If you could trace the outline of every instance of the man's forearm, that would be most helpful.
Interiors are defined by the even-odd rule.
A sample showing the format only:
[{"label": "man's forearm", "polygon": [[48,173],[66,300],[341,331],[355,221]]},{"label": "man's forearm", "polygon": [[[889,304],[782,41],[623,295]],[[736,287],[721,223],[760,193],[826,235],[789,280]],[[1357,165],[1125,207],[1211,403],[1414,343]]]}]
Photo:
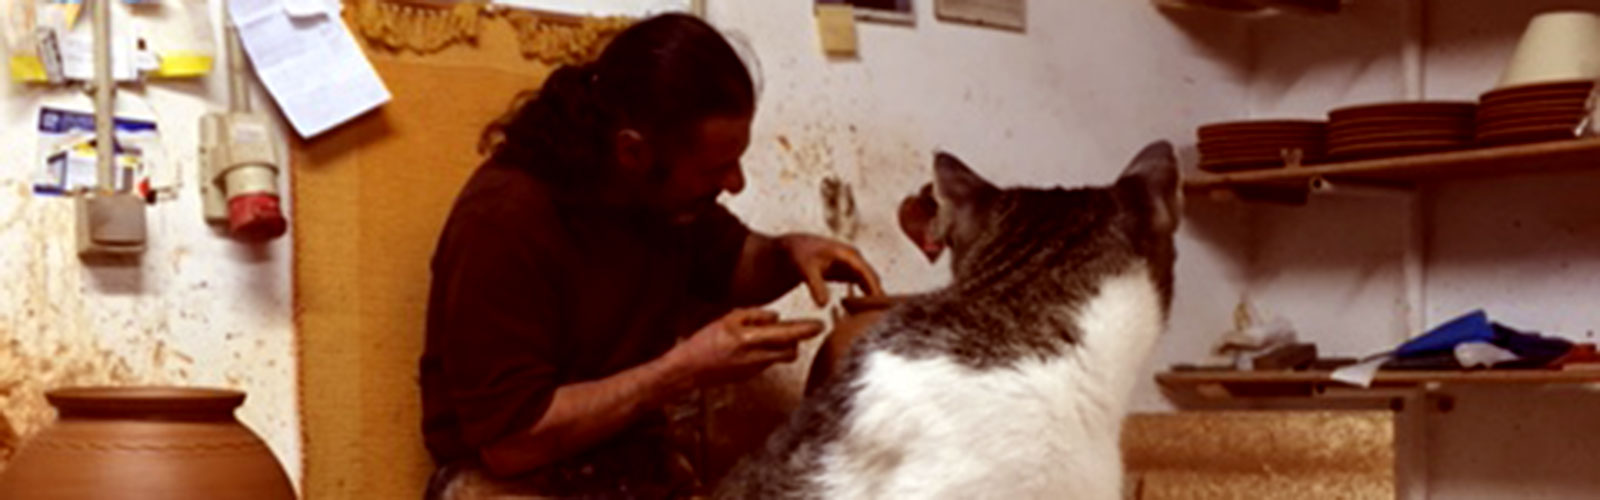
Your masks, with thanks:
[{"label": "man's forearm", "polygon": [[480,456],[490,472],[498,476],[515,475],[559,460],[591,447],[621,431],[639,415],[690,389],[693,385],[691,377],[671,358],[670,354],[605,378],[561,386],[555,392],[545,413],[536,424],[481,449]]}]

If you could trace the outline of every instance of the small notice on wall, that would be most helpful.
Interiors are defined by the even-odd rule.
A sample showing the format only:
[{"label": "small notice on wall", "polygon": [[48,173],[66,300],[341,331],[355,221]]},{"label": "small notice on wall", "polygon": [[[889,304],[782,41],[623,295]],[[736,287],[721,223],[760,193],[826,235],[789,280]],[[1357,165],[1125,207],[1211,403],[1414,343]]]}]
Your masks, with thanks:
[{"label": "small notice on wall", "polygon": [[915,24],[915,19],[912,0],[817,0],[816,3],[819,9],[825,5],[833,5],[851,7],[857,20],[910,25]]},{"label": "small notice on wall", "polygon": [[936,0],[936,14],[940,19],[964,22],[1022,31],[1026,30],[1026,0]]},{"label": "small notice on wall", "polygon": [[[37,126],[39,138],[39,158],[33,181],[34,192],[40,194],[66,194],[94,188],[98,185],[95,139],[95,118],[94,113],[45,107],[40,110]],[[121,117],[115,117],[114,122],[115,149],[114,172],[111,187],[118,191],[133,191],[145,196],[150,188],[148,165],[160,151],[157,127],[153,121]]]},{"label": "small notice on wall", "polygon": [[[259,77],[298,134],[309,139],[388,102],[391,96],[376,72],[338,16],[336,4],[328,1],[325,12],[296,8],[281,0],[229,0],[229,10],[245,49]],[[305,6],[306,2],[295,2],[293,6]]]},{"label": "small notice on wall", "polygon": [[852,7],[846,4],[818,4],[815,13],[818,25],[819,36],[825,53],[834,56],[851,56],[857,53],[857,39],[854,14]]}]

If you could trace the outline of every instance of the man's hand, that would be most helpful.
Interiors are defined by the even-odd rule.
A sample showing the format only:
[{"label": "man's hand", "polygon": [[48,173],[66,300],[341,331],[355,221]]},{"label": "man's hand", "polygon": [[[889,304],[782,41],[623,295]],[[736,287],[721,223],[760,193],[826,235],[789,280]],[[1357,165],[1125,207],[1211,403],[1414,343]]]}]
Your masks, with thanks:
[{"label": "man's hand", "polygon": [[736,310],[706,326],[659,358],[601,379],[563,385],[556,390],[549,407],[539,421],[531,427],[483,446],[479,451],[480,460],[497,476],[510,476],[523,473],[581,452],[616,434],[643,412],[656,410],[664,403],[692,388],[746,379],[775,363],[796,360],[799,342],[819,334],[824,327],[820,321],[778,321],[777,313],[761,310]]},{"label": "man's hand", "polygon": [[700,386],[738,381],[750,378],[774,363],[794,361],[798,354],[798,343],[821,333],[824,327],[823,322],[812,320],[778,322],[778,314],[772,311],[749,309],[738,309],[702,328],[688,339],[674,347],[665,357],[675,365],[691,374],[695,384]]},{"label": "man's hand", "polygon": [[808,234],[790,234],[778,238],[779,243],[786,249],[818,307],[826,304],[830,298],[825,282],[832,281],[853,283],[863,288],[869,296],[883,295],[878,275],[854,247],[835,240]]}]

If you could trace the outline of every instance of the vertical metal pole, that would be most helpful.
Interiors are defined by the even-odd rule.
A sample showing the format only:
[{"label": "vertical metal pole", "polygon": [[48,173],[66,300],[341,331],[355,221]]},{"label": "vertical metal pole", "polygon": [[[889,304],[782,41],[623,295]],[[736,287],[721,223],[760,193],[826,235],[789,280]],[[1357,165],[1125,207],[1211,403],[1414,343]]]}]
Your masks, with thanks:
[{"label": "vertical metal pole", "polygon": [[1402,19],[1404,36],[1401,49],[1401,63],[1404,94],[1407,100],[1419,101],[1425,99],[1424,42],[1427,26],[1425,0],[1404,0],[1401,6],[1403,10]]},{"label": "vertical metal pole", "polygon": [[111,3],[116,0],[89,0],[93,4],[94,66],[93,95],[95,108],[96,160],[97,188],[102,194],[115,191],[114,146],[114,100],[115,84],[112,72],[112,50]]},{"label": "vertical metal pole", "polygon": [[1403,407],[1394,413],[1394,447],[1396,496],[1398,500],[1426,500],[1430,498],[1428,473],[1430,432],[1428,421],[1429,407],[1433,400],[1425,390],[1416,390],[1401,399]]},{"label": "vertical metal pole", "polygon": [[228,11],[226,0],[223,6],[226,29],[224,33],[228,60],[229,103],[231,112],[248,113],[251,108],[246,78],[246,57],[241,45],[238,34],[238,28],[234,23]]},{"label": "vertical metal pole", "polygon": [[1428,327],[1426,281],[1429,222],[1429,207],[1428,187],[1419,185],[1405,200],[1407,207],[1407,223],[1402,260],[1403,283],[1409,308],[1408,323],[1410,331],[1404,340],[1423,335]]}]

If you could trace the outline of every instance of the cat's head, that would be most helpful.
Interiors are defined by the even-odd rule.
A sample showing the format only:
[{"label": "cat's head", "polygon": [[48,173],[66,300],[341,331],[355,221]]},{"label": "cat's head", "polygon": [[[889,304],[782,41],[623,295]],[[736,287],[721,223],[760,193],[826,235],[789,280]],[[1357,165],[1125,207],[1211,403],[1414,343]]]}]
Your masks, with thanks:
[{"label": "cat's head", "polygon": [[952,269],[958,281],[978,271],[974,268],[1024,257],[1021,252],[1058,254],[1065,260],[1105,254],[1143,257],[1169,285],[1173,257],[1172,236],[1178,226],[1180,207],[1177,165],[1170,143],[1154,142],[1139,152],[1115,182],[1106,186],[1067,189],[997,188],[953,155],[938,152],[934,161],[934,181],[902,202],[899,213],[902,230],[933,261],[947,249],[952,253]]}]

